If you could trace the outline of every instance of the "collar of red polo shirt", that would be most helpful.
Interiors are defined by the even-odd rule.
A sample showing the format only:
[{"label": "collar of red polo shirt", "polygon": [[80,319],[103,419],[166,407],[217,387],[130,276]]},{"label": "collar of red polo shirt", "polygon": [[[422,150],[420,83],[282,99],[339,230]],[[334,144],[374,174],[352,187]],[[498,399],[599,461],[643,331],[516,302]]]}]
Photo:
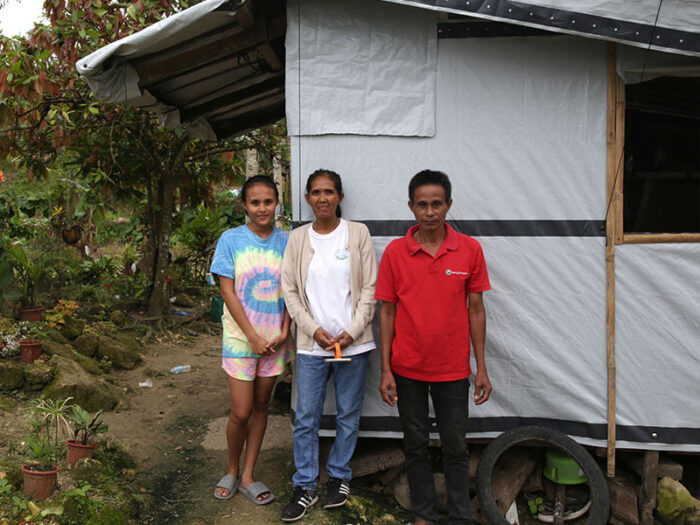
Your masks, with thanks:
[{"label": "collar of red polo shirt", "polygon": [[[439,257],[444,251],[456,251],[459,247],[457,232],[447,223],[444,224],[446,234],[444,240],[435,256],[435,258]],[[406,247],[410,254],[413,255],[420,251],[428,252],[421,247],[419,243],[415,240],[414,235],[419,230],[419,225],[413,225],[408,231],[406,235]]]}]

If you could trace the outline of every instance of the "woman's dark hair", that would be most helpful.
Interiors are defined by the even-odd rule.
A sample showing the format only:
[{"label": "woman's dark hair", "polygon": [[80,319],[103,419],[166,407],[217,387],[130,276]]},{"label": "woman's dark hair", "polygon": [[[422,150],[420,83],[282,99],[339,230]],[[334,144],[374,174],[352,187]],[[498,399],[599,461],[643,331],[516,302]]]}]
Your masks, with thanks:
[{"label": "woman's dark hair", "polygon": [[[311,187],[313,181],[320,176],[325,175],[329,177],[334,184],[336,190],[339,196],[343,194],[342,181],[340,175],[333,171],[325,169],[318,169],[311,174],[307,179],[306,186],[306,192],[307,196],[310,193]],[[338,205],[336,209],[336,217],[341,217],[342,215],[340,205]]]},{"label": "woman's dark hair", "polygon": [[257,175],[246,179],[246,180],[241,189],[240,198],[244,204],[246,202],[247,194],[248,189],[252,186],[256,184],[262,184],[271,188],[274,190],[275,197],[279,202],[279,195],[277,186],[273,180],[269,176],[263,175]]},{"label": "woman's dark hair", "polygon": [[409,198],[411,203],[413,204],[416,188],[423,185],[439,185],[443,187],[445,194],[445,200],[448,201],[451,199],[451,183],[448,176],[444,172],[431,170],[423,170],[413,176],[409,184]]}]

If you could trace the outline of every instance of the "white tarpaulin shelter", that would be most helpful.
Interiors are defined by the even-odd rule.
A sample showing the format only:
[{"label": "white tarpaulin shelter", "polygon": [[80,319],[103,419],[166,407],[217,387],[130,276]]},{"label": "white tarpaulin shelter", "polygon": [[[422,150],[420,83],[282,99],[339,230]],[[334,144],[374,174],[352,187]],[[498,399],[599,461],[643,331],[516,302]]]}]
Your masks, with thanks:
[{"label": "white tarpaulin shelter", "polygon": [[[518,425],[539,424],[557,428],[585,443],[605,446],[609,434],[609,396],[617,394],[615,426],[618,447],[700,451],[700,334],[700,249],[697,244],[622,245],[618,247],[615,345],[617,390],[609,391],[608,379],[616,370],[609,365],[606,236],[609,201],[608,181],[610,61],[602,30],[581,37],[585,21],[594,24],[605,15],[618,22],[618,39],[638,46],[629,28],[656,35],[664,23],[669,31],[689,31],[683,42],[697,41],[700,16],[692,23],[676,15],[687,3],[665,3],[654,30],[655,12],[648,2],[635,2],[635,13],[629,13],[629,3],[556,2],[546,6],[519,2],[517,10],[531,9],[537,24],[528,19],[527,25],[557,30],[553,33],[498,23],[439,19],[433,9],[507,21],[515,2],[402,2],[392,6],[375,1],[301,0],[289,3],[287,42],[287,116],[292,136],[292,176],[295,220],[303,222],[312,218],[302,194],[306,176],[319,167],[331,168],[344,176],[344,215],[369,224],[379,256],[390,240],[404,234],[411,222],[406,185],[412,175],[423,168],[439,169],[452,176],[454,205],[448,218],[456,228],[481,240],[494,288],[485,294],[488,322],[486,350],[489,371],[495,390],[489,403],[471,409],[470,428],[472,437],[491,436]],[[699,76],[700,66],[696,47],[659,51],[618,45],[618,61],[611,64],[629,84],[665,75]],[[400,435],[397,412],[383,403],[376,389],[380,369],[378,352],[370,369],[361,428],[364,435]],[[329,394],[322,426],[332,434],[334,406]],[[402,111],[406,92],[416,94],[415,111]],[[556,19],[576,11],[576,31]],[[375,65],[390,62],[386,75],[377,78]],[[662,304],[653,300],[661,294],[668,297]],[[671,345],[673,356],[661,357]],[[381,108],[370,105],[381,96]],[[351,54],[340,43],[350,42]]]},{"label": "white tarpaulin shelter", "polygon": [[[694,87],[680,93],[671,79],[700,77],[700,3],[683,0],[553,0],[546,2],[495,0],[289,0],[286,13],[286,33],[253,7],[253,19],[240,14],[256,2],[207,1],[88,56],[77,65],[100,97],[152,107],[164,115],[177,111],[177,122],[195,124],[200,136],[222,138],[278,118],[281,93],[291,138],[294,221],[303,222],[312,218],[302,194],[306,176],[317,168],[330,168],[344,176],[344,215],[369,225],[378,255],[393,238],[403,235],[413,222],[406,203],[408,179],[420,169],[441,169],[452,177],[454,206],[448,219],[456,228],[479,239],[485,249],[493,290],[485,294],[488,323],[486,353],[494,394],[487,404],[471,408],[471,436],[492,436],[521,424],[541,424],[559,429],[585,443],[632,448],[700,451],[700,232],[669,235],[630,234],[622,225],[632,194],[623,199],[622,180],[634,166],[625,153],[625,106],[648,108],[665,115],[692,113],[700,121],[700,108]],[[362,435],[397,436],[400,430],[397,412],[381,402],[378,392],[379,356],[375,351],[369,374],[361,424]],[[285,48],[274,67],[268,51],[261,55],[250,81],[225,71],[245,51],[259,46],[277,49],[284,36]],[[644,172],[640,202],[653,204],[658,175]],[[662,106],[629,91],[631,85],[654,85]],[[673,175],[692,189],[700,175],[697,164]],[[332,396],[328,396],[322,424],[325,433],[334,432]],[[234,41],[228,54],[220,50],[212,63],[203,51]],[[690,214],[700,215],[700,196],[692,192]],[[653,156],[660,163],[670,155],[658,150]],[[268,90],[257,100],[255,84]],[[243,117],[251,106],[253,118]]]}]

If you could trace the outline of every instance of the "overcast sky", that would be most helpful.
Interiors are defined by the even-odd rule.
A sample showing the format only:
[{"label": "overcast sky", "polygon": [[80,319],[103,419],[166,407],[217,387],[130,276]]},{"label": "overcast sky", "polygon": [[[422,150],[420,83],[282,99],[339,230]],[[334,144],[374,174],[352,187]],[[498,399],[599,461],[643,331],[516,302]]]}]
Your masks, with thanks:
[{"label": "overcast sky", "polygon": [[40,20],[43,0],[8,0],[6,6],[0,10],[0,31],[7,36],[13,36],[26,33],[33,27],[34,22]]}]

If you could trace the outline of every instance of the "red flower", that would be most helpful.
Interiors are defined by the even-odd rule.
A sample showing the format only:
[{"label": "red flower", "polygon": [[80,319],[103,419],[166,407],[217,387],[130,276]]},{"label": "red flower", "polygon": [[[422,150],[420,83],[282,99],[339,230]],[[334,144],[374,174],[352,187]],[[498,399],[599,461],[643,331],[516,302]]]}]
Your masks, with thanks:
[{"label": "red flower", "polygon": [[108,283],[107,283],[104,285],[108,288],[112,286]]},{"label": "red flower", "polygon": [[4,182],[5,180],[4,176],[3,171],[0,171],[0,182]]},{"label": "red flower", "polygon": [[166,278],[166,283],[169,283],[171,280],[170,276],[168,275]]}]

